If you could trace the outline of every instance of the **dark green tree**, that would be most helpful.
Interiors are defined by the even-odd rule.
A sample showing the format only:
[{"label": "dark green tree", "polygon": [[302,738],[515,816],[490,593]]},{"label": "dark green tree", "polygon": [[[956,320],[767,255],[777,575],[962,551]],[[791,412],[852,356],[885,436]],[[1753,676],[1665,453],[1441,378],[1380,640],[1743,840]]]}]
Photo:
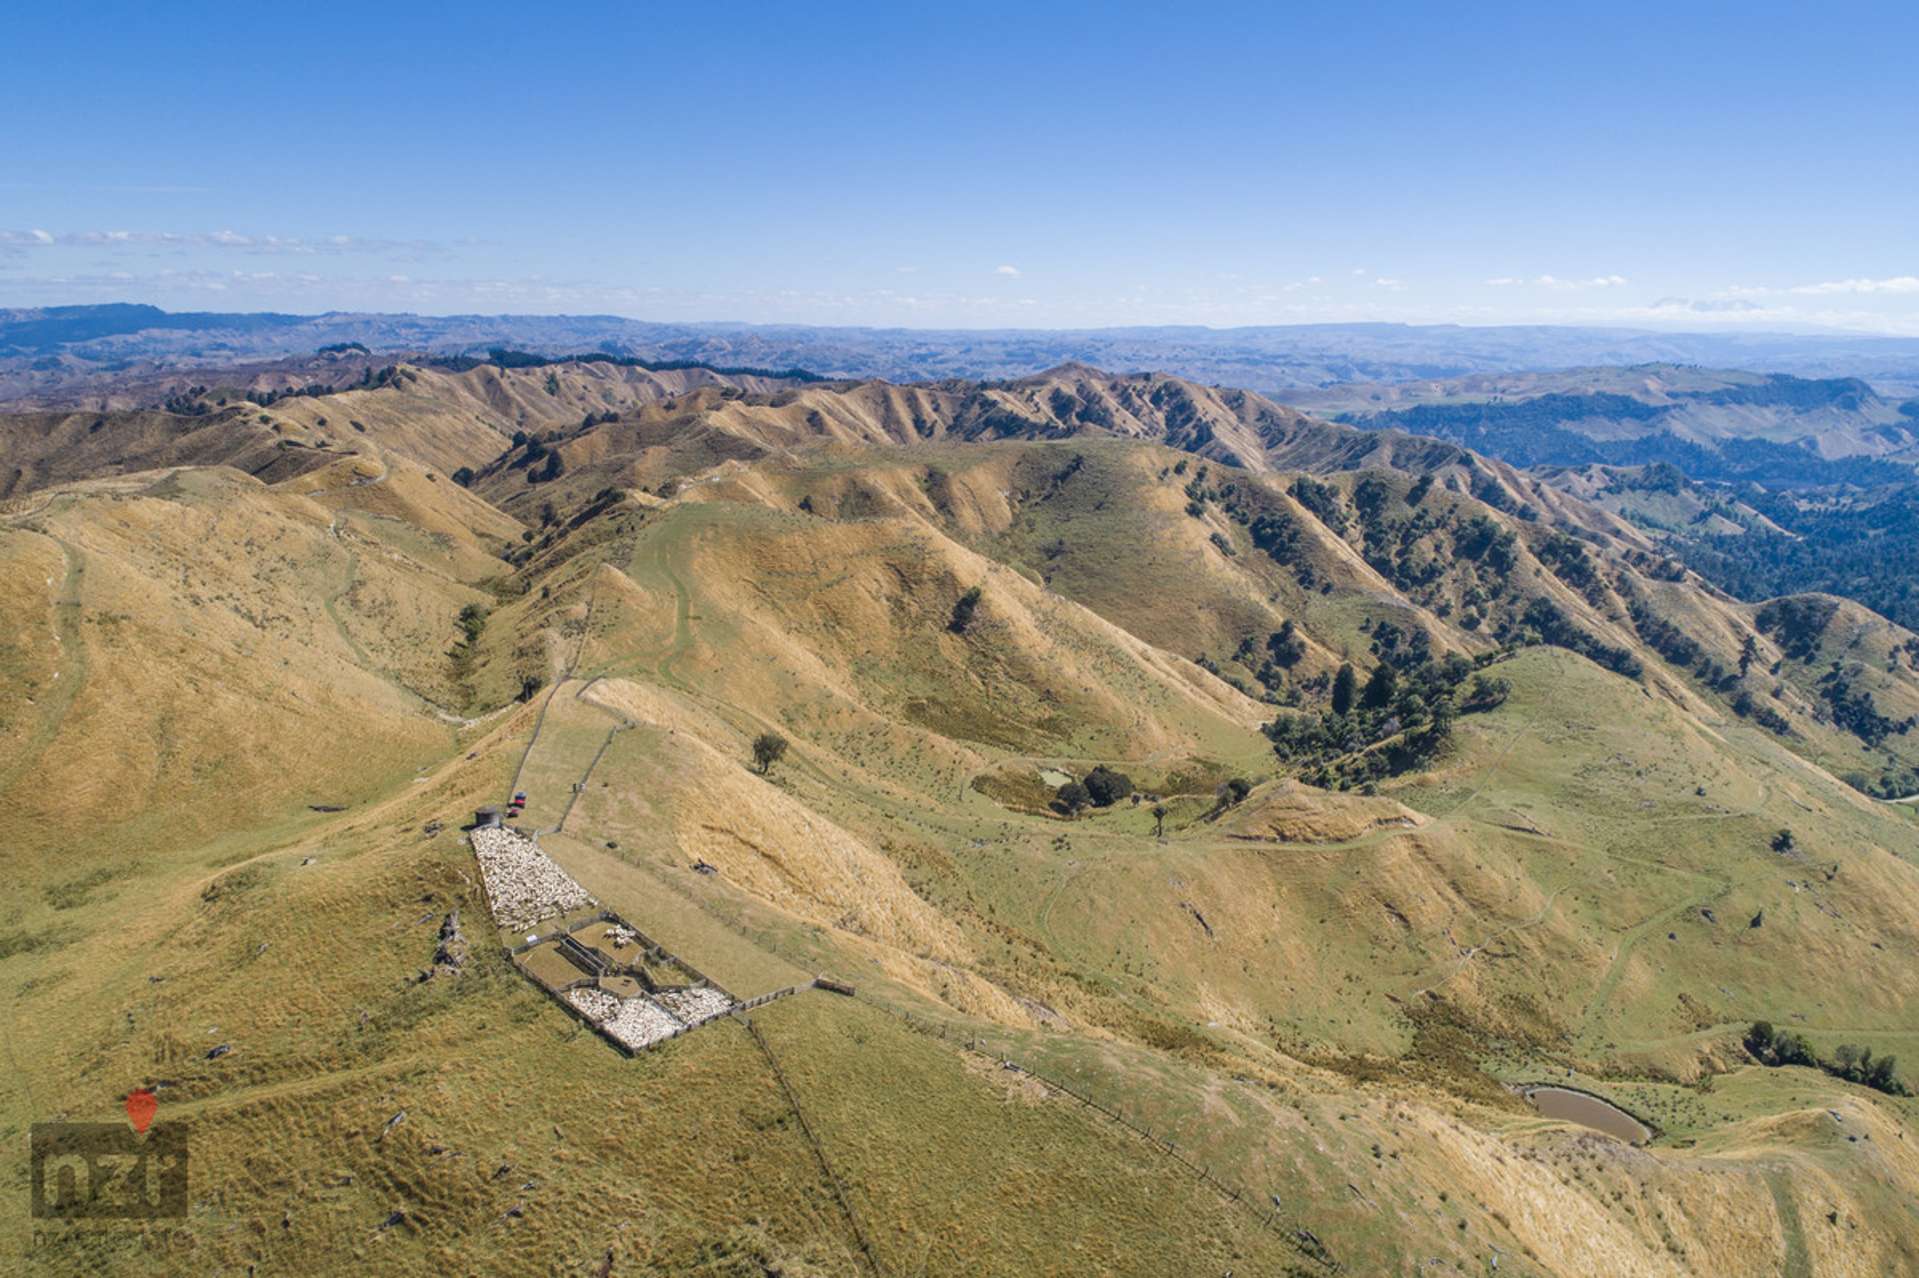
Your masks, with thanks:
[{"label": "dark green tree", "polygon": [[955,603],[948,626],[949,631],[955,634],[965,634],[973,619],[982,595],[981,588],[976,585],[966,590]]},{"label": "dark green tree", "polygon": [[1306,649],[1305,643],[1297,634],[1295,624],[1290,618],[1283,622],[1280,630],[1268,636],[1267,648],[1273,662],[1283,668],[1290,669],[1304,656]]},{"label": "dark green tree", "polygon": [[780,733],[768,731],[757,735],[752,744],[752,751],[755,767],[763,775],[768,774],[772,765],[784,756],[788,748],[788,742]]},{"label": "dark green tree", "polygon": [[1060,786],[1056,792],[1055,804],[1069,816],[1076,816],[1079,812],[1092,803],[1092,798],[1086,786],[1077,781],[1068,781]]},{"label": "dark green tree", "polygon": [[1334,678],[1331,695],[1331,708],[1336,715],[1345,715],[1352,709],[1357,681],[1355,672],[1350,663],[1342,663]]},{"label": "dark green tree", "polygon": [[1397,690],[1397,673],[1389,663],[1383,662],[1376,666],[1365,687],[1361,702],[1365,707],[1376,709],[1392,704]]},{"label": "dark green tree", "polygon": [[1099,807],[1109,807],[1127,797],[1134,790],[1130,778],[1099,764],[1084,779],[1083,784],[1093,804]]}]

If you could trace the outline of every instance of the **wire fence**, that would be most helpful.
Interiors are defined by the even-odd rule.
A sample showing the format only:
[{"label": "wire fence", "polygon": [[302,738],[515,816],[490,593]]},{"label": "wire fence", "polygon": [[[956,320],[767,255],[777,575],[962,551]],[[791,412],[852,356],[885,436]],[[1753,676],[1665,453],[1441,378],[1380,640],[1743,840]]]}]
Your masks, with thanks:
[{"label": "wire fence", "polygon": [[585,791],[591,776],[619,732],[633,726],[632,722],[622,722],[615,725],[608,733],[583,773],[579,781],[574,784],[566,806],[555,826],[542,833],[561,833],[581,796]]},{"label": "wire fence", "polygon": [[568,663],[542,703],[533,732],[523,752],[515,772],[509,795],[519,792],[525,767],[539,738],[548,709],[566,680],[572,677],[582,655],[590,629],[597,598],[597,580],[590,591],[586,611],[579,640]]},{"label": "wire fence", "polygon": [[1050,1076],[1004,1054],[983,1049],[977,1036],[949,1033],[947,1025],[870,1002],[866,1005],[875,1007],[921,1033],[940,1038],[969,1053],[1030,1078],[1052,1092],[1083,1104],[1146,1140],[1155,1149],[1196,1176],[1224,1198],[1248,1212],[1251,1217],[1302,1256],[1330,1275],[1341,1272],[1341,1265],[1317,1236],[1283,1211],[1277,1204],[1262,1207],[1260,1197],[1219,1177],[1181,1151],[1173,1141],[1151,1130],[1142,1122],[1065,1081]]},{"label": "wire fence", "polygon": [[872,1271],[884,1278],[885,1271],[876,1258],[863,1228],[842,1183],[832,1167],[804,1112],[792,1087],[774,1052],[750,1017],[740,1015],[739,1020],[745,1027],[765,1058],[789,1105],[804,1137],[812,1149],[836,1200],[847,1221],[862,1256]]}]

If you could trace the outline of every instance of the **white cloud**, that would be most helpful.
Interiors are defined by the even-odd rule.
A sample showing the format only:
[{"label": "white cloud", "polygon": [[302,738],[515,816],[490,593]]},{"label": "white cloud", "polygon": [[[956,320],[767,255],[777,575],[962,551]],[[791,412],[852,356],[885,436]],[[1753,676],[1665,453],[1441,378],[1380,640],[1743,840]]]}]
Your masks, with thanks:
[{"label": "white cloud", "polygon": [[1893,294],[1898,295],[1919,293],[1919,276],[1906,275],[1880,279],[1858,278],[1796,286],[1788,290],[1795,294],[1818,295],[1847,294]]},{"label": "white cloud", "polygon": [[1623,276],[1615,273],[1580,279],[1561,278],[1550,274],[1542,274],[1531,278],[1511,276],[1494,277],[1484,281],[1490,287],[1537,287],[1563,291],[1618,287],[1626,285],[1629,281]]},{"label": "white cloud", "polygon": [[1022,273],[1017,267],[1010,265],[1000,265],[995,268],[993,273],[1000,276],[1011,277],[1019,277]]},{"label": "white cloud", "polygon": [[1405,284],[1400,279],[1382,276],[1374,279],[1373,286],[1395,291],[1403,290]]},{"label": "white cloud", "polygon": [[415,256],[444,253],[443,247],[430,241],[369,238],[338,234],[315,237],[246,234],[227,229],[205,232],[137,231],[120,229],[72,231],[54,233],[38,228],[23,230],[0,230],[0,246],[124,249],[218,249],[265,255],[405,254]]}]

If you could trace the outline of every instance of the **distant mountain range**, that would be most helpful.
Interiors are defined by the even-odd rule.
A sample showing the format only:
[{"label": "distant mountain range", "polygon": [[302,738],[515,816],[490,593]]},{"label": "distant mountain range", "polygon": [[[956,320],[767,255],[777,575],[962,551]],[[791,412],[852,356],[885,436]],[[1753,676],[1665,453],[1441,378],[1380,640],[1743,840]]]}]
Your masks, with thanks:
[{"label": "distant mountain range", "polygon": [[1617,368],[1587,368],[1386,384],[1347,385],[1289,396],[1297,405],[1363,428],[1394,428],[1444,438],[1523,466],[1554,466],[1674,464],[1696,480],[1750,480],[1771,486],[1911,482],[1911,462],[1919,459],[1919,400],[1888,398],[1857,377],[1813,378],[1659,364]]},{"label": "distant mountain range", "polygon": [[0,398],[20,399],[58,387],[77,391],[100,372],[123,376],[145,365],[215,365],[309,354],[325,346],[357,342],[377,352],[472,354],[503,346],[549,354],[601,351],[653,360],[689,360],[768,368],[801,367],[825,376],[902,382],[1020,377],[1073,361],[1119,371],[1160,371],[1199,381],[1283,393],[1347,382],[1396,382],[1579,367],[1666,364],[1740,368],[1810,377],[1857,376],[1895,397],[1919,392],[1919,339],[1758,333],[1684,333],[1544,326],[1483,327],[1346,324],[1218,329],[1174,326],[1067,330],[922,330],[707,323],[653,323],[614,316],[427,316],[396,314],[171,313],[145,305],[118,304],[0,310]]}]

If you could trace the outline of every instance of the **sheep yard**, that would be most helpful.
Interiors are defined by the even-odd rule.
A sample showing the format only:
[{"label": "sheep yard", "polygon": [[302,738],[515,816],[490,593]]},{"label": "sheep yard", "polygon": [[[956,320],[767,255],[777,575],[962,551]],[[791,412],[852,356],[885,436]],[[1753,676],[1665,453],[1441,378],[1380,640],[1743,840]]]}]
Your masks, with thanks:
[{"label": "sheep yard", "polygon": [[468,832],[496,927],[511,940],[520,931],[528,934],[508,950],[519,972],[627,1054],[671,1039],[733,1010],[739,1001],[608,910],[567,920],[598,903],[539,848],[537,838],[509,828],[481,825]]}]

